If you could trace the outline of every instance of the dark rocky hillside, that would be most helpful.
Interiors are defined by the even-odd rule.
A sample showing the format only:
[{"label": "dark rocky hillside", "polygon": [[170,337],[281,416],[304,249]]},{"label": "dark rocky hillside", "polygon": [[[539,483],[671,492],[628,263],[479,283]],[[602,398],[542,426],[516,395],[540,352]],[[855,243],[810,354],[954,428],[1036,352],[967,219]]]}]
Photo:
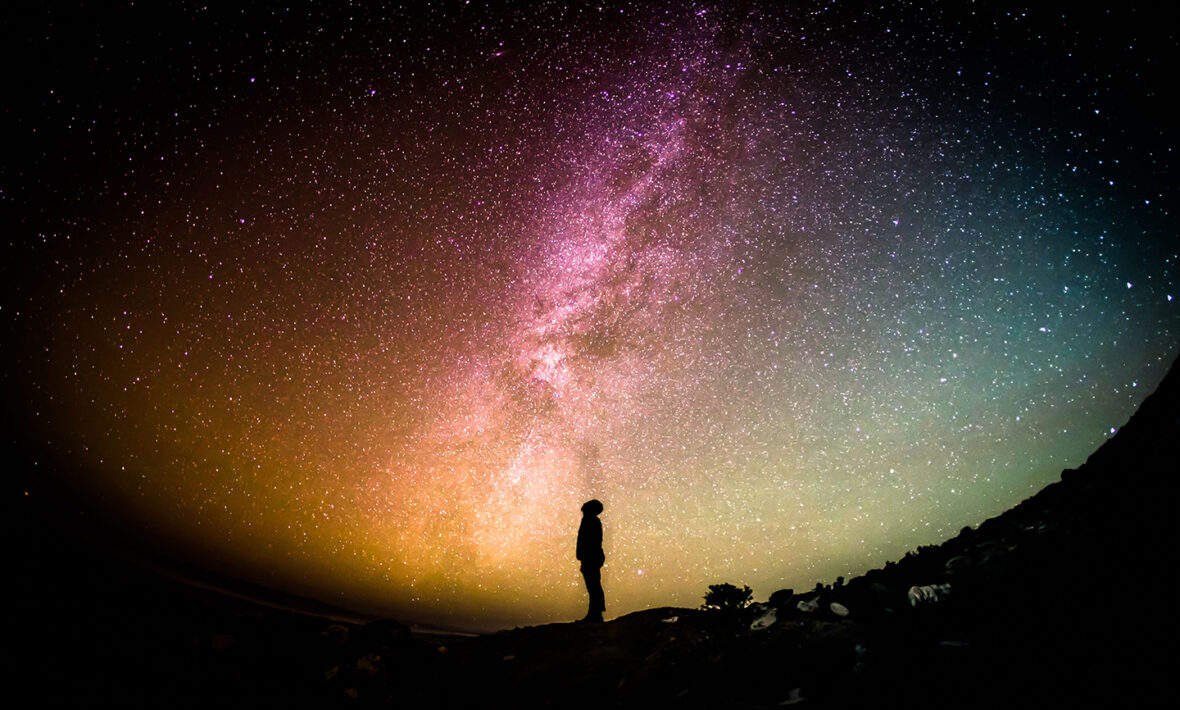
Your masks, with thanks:
[{"label": "dark rocky hillside", "polygon": [[76,528],[33,527],[26,509],[22,528],[9,536],[16,547],[10,650],[16,653],[16,686],[39,704],[58,703],[168,706],[461,707],[509,704],[513,707],[895,707],[1152,706],[1168,697],[1176,655],[1173,524],[1180,435],[1180,376],[1174,369],[1131,421],[1079,468],[1002,515],[864,575],[800,593],[782,589],[763,604],[731,610],[650,609],[601,624],[553,624],[476,637],[415,634],[395,621],[352,623],[283,611],[186,585],[78,540]]}]

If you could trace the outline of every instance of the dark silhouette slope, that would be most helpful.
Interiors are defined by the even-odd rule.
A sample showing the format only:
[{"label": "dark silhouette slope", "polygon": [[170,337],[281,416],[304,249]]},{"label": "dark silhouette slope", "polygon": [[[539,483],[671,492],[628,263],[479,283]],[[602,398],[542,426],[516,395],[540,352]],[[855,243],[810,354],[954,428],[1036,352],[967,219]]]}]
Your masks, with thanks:
[{"label": "dark silhouette slope", "polygon": [[33,548],[17,558],[11,646],[19,655],[18,676],[41,702],[162,706],[464,707],[506,704],[516,707],[879,707],[1138,706],[1158,704],[1169,695],[1176,633],[1173,530],[1180,423],[1180,373],[1173,369],[1130,421],[1080,467],[1003,514],[850,581],[798,594],[782,589],[763,604],[728,610],[650,609],[601,624],[557,624],[517,629],[474,638],[415,635],[397,622],[348,623],[271,608],[186,585],[63,536],[28,534],[14,539]]}]

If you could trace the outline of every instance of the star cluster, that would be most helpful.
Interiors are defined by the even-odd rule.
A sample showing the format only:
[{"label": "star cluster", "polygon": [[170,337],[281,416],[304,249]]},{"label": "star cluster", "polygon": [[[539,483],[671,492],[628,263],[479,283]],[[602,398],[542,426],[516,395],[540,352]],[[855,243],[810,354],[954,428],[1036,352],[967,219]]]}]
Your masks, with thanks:
[{"label": "star cluster", "polygon": [[72,462],[80,486],[208,567],[400,618],[482,627],[573,618],[585,601],[572,547],[583,500],[605,502],[607,615],[660,604],[696,605],[709,583],[751,584],[757,595],[858,573],[1004,510],[1080,462],[1135,410],[1177,353],[1174,131],[1164,107],[1177,47],[1158,19],[1130,9],[1100,11],[832,3],[443,4],[216,8],[184,3],[167,8],[41,9],[5,20],[7,44],[39,65],[22,79],[7,78],[6,133],[13,144],[1,176],[6,217],[5,382],[11,413],[40,445]]}]

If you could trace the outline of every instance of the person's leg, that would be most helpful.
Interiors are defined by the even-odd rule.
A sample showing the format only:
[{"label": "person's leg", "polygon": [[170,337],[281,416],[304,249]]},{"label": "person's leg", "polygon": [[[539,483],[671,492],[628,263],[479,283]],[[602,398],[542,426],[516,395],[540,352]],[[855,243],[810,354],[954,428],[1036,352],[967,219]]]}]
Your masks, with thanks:
[{"label": "person's leg", "polygon": [[590,591],[590,604],[591,610],[601,615],[605,610],[604,592],[601,582],[601,570],[596,568],[593,580],[594,584]]},{"label": "person's leg", "polygon": [[601,572],[599,567],[583,567],[582,571],[586,584],[589,597],[589,606],[585,621],[600,621],[605,608],[604,601],[604,593],[601,586]]}]

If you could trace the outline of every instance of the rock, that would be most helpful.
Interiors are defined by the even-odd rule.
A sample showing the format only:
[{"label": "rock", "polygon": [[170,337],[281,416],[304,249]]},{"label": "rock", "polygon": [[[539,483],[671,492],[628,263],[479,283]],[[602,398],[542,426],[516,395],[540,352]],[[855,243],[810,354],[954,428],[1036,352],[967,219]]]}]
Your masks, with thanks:
[{"label": "rock", "polygon": [[908,592],[907,597],[912,607],[939,602],[949,596],[951,587],[949,583],[942,584],[917,586],[912,586]]},{"label": "rock", "polygon": [[327,626],[321,633],[322,636],[340,645],[347,643],[350,633],[350,629],[342,624],[334,623]]},{"label": "rock", "polygon": [[794,595],[794,590],[789,588],[779,590],[771,594],[768,603],[772,606],[780,609],[787,606]]},{"label": "rock", "polygon": [[777,622],[777,614],[774,608],[770,606],[763,614],[753,621],[750,628],[755,631],[767,629]]},{"label": "rock", "polygon": [[777,704],[781,706],[788,706],[797,704],[806,700],[806,698],[802,695],[801,688],[796,687],[790,691],[787,698]]},{"label": "rock", "polygon": [[380,663],[380,656],[368,655],[358,659],[356,663],[356,669],[370,675],[375,675],[378,671],[378,667]]},{"label": "rock", "polygon": [[944,565],[945,571],[949,574],[954,574],[962,571],[970,566],[971,562],[970,558],[964,555],[957,555],[947,560]]}]

